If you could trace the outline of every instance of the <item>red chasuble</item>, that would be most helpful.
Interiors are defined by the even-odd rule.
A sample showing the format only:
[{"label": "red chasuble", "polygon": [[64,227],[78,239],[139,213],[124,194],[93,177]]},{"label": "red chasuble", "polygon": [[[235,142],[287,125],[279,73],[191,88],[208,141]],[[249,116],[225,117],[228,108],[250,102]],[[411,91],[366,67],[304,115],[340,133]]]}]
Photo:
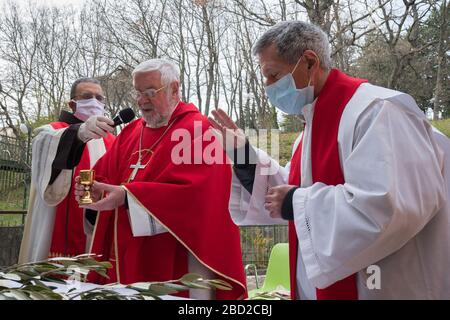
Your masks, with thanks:
[{"label": "red chasuble", "polygon": [[[313,183],[320,182],[329,185],[337,185],[345,183],[339,156],[338,141],[338,134],[339,126],[342,114],[347,104],[359,86],[368,80],[353,78],[348,76],[336,69],[332,69],[320,93],[315,105],[311,134],[311,153],[312,179]],[[330,299],[357,299],[356,274],[345,278],[324,289],[316,289],[316,295],[318,300]],[[298,241],[294,224],[291,220],[289,223],[289,234],[291,289],[291,298],[295,299]],[[289,184],[300,186],[300,176],[302,142],[300,142],[291,160],[291,168],[289,178]]]},{"label": "red chasuble", "polygon": [[[80,208],[73,195],[73,179],[72,185],[68,194],[61,203],[58,204],[56,208],[54,226],[51,245],[49,255],[50,257],[65,256],[75,256],[81,254],[86,253],[86,235],[84,231],[84,226],[83,222],[84,218],[83,209]],[[79,164],[74,169],[74,177],[78,176],[80,170],[90,169],[90,159],[87,145],[83,151]],[[107,138],[103,139],[105,145],[105,149],[108,150],[112,144],[115,138],[112,134],[108,134]],[[69,124],[63,122],[54,122],[50,124],[54,129],[68,128]]]},{"label": "red chasuble", "polygon": [[[239,299],[247,297],[241,252],[239,228],[232,222],[228,209],[232,171],[229,164],[207,164],[203,161],[198,164],[175,164],[170,157],[174,148],[182,139],[172,138],[172,132],[182,130],[190,135],[188,142],[192,149],[189,158],[194,161],[194,150],[203,151],[211,142],[202,142],[202,135],[210,126],[208,121],[193,104],[180,103],[175,110],[167,126],[155,129],[146,127],[143,119],[139,119],[126,126],[116,140],[111,149],[95,166],[97,180],[116,185],[124,185],[129,192],[128,196],[133,198],[158,222],[165,227],[168,232],[152,236],[133,237],[127,210],[122,206],[116,210],[100,212],[97,221],[91,253],[102,254],[102,260],[110,260],[114,267],[108,274],[110,278],[108,282],[118,281],[124,284],[142,281],[163,281],[179,279],[188,272],[188,253],[192,254],[200,263],[233,286],[233,291],[216,290],[216,299]],[[147,168],[138,171],[134,180],[127,183],[132,171],[130,165],[137,163],[141,129],[142,131],[142,150],[148,149],[157,142],[151,152],[143,152],[142,162]],[[91,281],[102,282],[102,278],[90,274]],[[218,148],[223,160],[226,156],[222,149]],[[198,128],[194,131],[195,121]]]}]

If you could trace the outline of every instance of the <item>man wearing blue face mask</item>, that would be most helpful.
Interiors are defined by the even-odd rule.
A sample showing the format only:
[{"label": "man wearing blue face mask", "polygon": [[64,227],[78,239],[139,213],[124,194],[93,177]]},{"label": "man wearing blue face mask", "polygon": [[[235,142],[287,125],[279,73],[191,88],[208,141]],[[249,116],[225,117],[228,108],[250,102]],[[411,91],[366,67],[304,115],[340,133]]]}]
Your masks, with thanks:
[{"label": "man wearing blue face mask", "polygon": [[80,170],[92,168],[96,162],[109,148],[114,140],[113,131],[113,121],[103,116],[105,99],[99,81],[91,78],[82,78],[75,81],[71,88],[69,106],[72,112],[62,111],[58,121],[49,124],[36,129],[36,135],[33,140],[32,159],[32,179],[30,193],[29,208],[19,258],[20,263],[38,261],[55,256],[74,256],[88,252],[93,226],[96,218],[95,213],[81,210],[70,194],[73,190],[73,177],[77,176]]},{"label": "man wearing blue face mask", "polygon": [[232,156],[238,151],[245,150],[247,159],[242,163],[235,163],[230,209],[234,222],[241,225],[289,223],[289,239],[291,283],[291,298],[296,299],[450,299],[450,278],[447,273],[450,266],[450,140],[432,127],[411,96],[400,92],[372,85],[365,80],[350,77],[338,70],[331,68],[330,50],[327,36],[317,26],[299,21],[279,22],[260,37],[252,51],[258,57],[262,72],[266,80],[266,92],[271,103],[286,113],[301,115],[306,126],[294,145],[291,161],[284,169],[265,153],[249,145],[244,134],[222,110],[213,111],[212,125],[228,139],[230,132],[235,140]]}]

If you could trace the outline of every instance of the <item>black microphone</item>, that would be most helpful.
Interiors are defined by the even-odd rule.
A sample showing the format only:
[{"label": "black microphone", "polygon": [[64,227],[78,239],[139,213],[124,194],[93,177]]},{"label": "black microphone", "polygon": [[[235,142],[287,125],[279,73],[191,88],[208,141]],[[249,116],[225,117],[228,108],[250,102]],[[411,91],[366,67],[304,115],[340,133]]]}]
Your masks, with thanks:
[{"label": "black microphone", "polygon": [[114,123],[114,127],[121,124],[128,123],[134,119],[135,118],[135,114],[133,110],[131,108],[127,108],[122,110],[113,118]]}]

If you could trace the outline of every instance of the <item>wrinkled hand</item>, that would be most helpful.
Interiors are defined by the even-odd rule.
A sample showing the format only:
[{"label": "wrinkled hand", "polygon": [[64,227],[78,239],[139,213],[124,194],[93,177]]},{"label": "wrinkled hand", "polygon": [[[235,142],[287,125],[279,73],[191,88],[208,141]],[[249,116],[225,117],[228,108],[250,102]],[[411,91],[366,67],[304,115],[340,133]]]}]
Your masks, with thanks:
[{"label": "wrinkled hand", "polygon": [[107,138],[107,132],[113,132],[114,128],[113,127],[114,123],[111,119],[101,116],[91,116],[81,125],[78,131],[78,137],[81,141],[86,142],[89,140],[94,139]]},{"label": "wrinkled hand", "polygon": [[207,118],[211,124],[222,136],[222,142],[224,150],[228,152],[245,146],[246,140],[245,134],[226,113],[223,109],[218,109],[216,110],[212,110],[212,116],[215,118],[209,117]]},{"label": "wrinkled hand", "polygon": [[265,197],[265,202],[264,206],[267,211],[269,211],[271,218],[282,218],[281,214],[282,204],[285,197],[289,190],[297,186],[291,185],[281,185],[279,186],[273,187],[269,189]]},{"label": "wrinkled hand", "polygon": [[[81,208],[89,209],[97,211],[101,211],[110,210],[114,209],[124,204],[126,191],[122,187],[114,185],[107,184],[94,181],[93,185],[90,187],[91,197],[93,199],[94,203],[87,205],[80,205]],[[80,178],[79,176],[75,178],[75,198],[78,203],[80,199],[84,194],[84,186],[80,184]],[[100,200],[101,196],[105,191],[105,197]]]}]

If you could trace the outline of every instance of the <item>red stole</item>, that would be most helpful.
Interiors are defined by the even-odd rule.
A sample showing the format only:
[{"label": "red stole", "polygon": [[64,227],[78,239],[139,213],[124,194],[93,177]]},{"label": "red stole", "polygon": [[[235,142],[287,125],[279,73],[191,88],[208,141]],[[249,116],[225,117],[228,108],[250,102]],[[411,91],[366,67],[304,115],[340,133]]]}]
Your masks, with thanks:
[{"label": "red stole", "polygon": [[[359,86],[368,80],[352,78],[336,69],[332,69],[320,93],[315,106],[311,134],[311,153],[312,179],[313,183],[317,182],[321,182],[328,185],[336,185],[346,183],[342,172],[337,141],[339,126],[342,114],[347,104]],[[356,275],[352,275],[339,281],[324,289],[316,289],[317,300],[332,299],[336,300],[345,299],[358,299],[356,283]],[[295,299],[298,241],[294,224],[291,220],[289,223],[289,234],[291,289],[291,298]],[[292,157],[289,178],[289,184],[296,185],[300,185],[301,173],[300,174],[301,162],[301,156],[302,142],[300,142]]]},{"label": "red stole", "polygon": [[[84,218],[83,209],[79,207],[73,194],[73,181],[68,195],[56,206],[55,220],[49,256],[51,257],[58,256],[73,256],[85,253],[86,251],[86,236],[84,230],[83,220]],[[88,149],[86,145],[79,163],[74,169],[74,177],[78,176],[80,170],[90,169],[90,159]],[[62,122],[54,122],[49,124],[56,130],[68,127],[69,124]],[[104,139],[105,149],[108,150],[115,138],[112,134],[108,134],[108,137]]]},{"label": "red stole", "polygon": [[[238,299],[246,297],[245,278],[241,253],[239,228],[232,222],[228,209],[231,179],[231,169],[229,164],[219,164],[209,165],[204,162],[197,164],[174,164],[171,153],[181,140],[171,141],[174,130],[189,132],[191,138],[188,143],[191,147],[190,161],[194,161],[194,150],[204,151],[210,142],[203,142],[194,133],[194,121],[198,122],[201,136],[210,126],[208,121],[193,104],[180,103],[168,123],[174,123],[155,147],[151,156],[148,152],[143,156],[142,163],[147,165],[145,169],[138,171],[134,181],[126,183],[131,172],[130,165],[136,163],[140,132],[145,123],[141,118],[127,125],[118,137],[109,153],[96,164],[97,177],[107,183],[118,185],[123,184],[128,190],[133,198],[145,208],[148,214],[165,226],[168,232],[152,236],[134,237],[129,222],[128,213],[122,205],[116,212],[110,211],[100,212],[97,222],[93,245],[91,252],[103,255],[102,259],[111,261],[114,267],[108,274],[110,278],[108,282],[119,281],[124,284],[143,281],[164,281],[178,279],[188,272],[187,258],[189,252],[206,267],[215,273],[215,278],[220,278],[233,285],[233,290],[229,291],[216,290],[216,299]],[[161,137],[167,127],[155,129],[144,127],[142,149],[148,148]],[[220,147],[220,153],[225,160],[226,156]],[[103,279],[90,277],[101,283]],[[198,149],[193,145],[200,142]]]}]

